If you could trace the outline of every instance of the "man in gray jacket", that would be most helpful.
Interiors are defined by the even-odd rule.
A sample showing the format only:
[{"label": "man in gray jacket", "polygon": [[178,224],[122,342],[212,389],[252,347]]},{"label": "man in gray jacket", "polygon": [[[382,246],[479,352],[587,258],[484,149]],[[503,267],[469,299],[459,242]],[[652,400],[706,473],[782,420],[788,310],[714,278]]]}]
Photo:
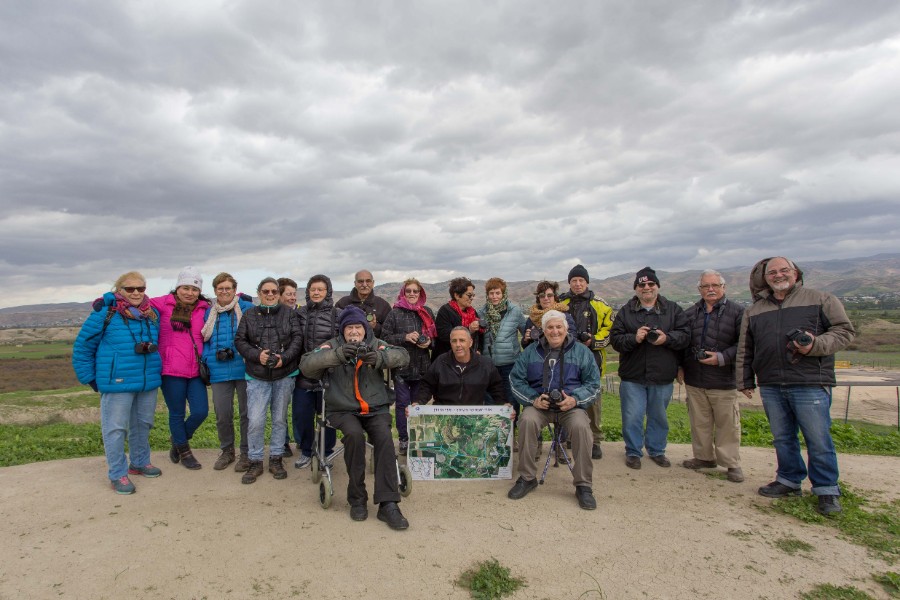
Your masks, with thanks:
[{"label": "man in gray jacket", "polygon": [[[818,511],[825,515],[840,513],[837,458],[830,432],[832,389],[836,382],[834,370],[834,354],[848,345],[855,336],[855,331],[840,301],[831,294],[803,287],[802,271],[786,258],[776,257],[759,261],[751,273],[751,291],[755,300],[743,319],[738,347],[736,371],[738,389],[749,399],[757,383],[774,440],[777,462],[776,480],[758,489],[758,494],[772,498],[801,495],[801,483],[808,475],[812,485],[812,491],[818,498]],[[797,433],[802,431],[808,452],[808,465],[804,463]]]},{"label": "man in gray jacket", "polygon": [[368,495],[364,481],[366,465],[366,437],[372,443],[375,463],[375,485],[374,502],[379,504],[378,519],[384,521],[393,529],[406,529],[410,525],[399,510],[400,492],[391,429],[390,401],[382,375],[382,369],[401,368],[409,362],[409,355],[405,349],[389,345],[375,337],[364,312],[355,306],[347,306],[340,315],[340,334],[302,357],[300,367],[304,376],[317,381],[328,373],[325,395],[326,417],[329,425],[342,432],[345,462],[349,477],[347,492],[351,518],[357,522],[368,518]]}]

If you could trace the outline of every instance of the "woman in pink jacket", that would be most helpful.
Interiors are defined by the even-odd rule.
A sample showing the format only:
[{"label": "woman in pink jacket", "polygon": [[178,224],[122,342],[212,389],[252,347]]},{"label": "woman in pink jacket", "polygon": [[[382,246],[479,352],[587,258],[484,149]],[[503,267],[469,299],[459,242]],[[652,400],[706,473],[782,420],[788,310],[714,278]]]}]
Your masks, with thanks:
[{"label": "woman in pink jacket", "polygon": [[[162,358],[162,383],[161,388],[169,413],[169,426],[172,444],[169,457],[174,464],[179,462],[188,469],[198,469],[202,466],[193,455],[188,441],[208,415],[208,400],[206,387],[199,375],[199,360],[203,347],[202,329],[204,325],[204,314],[210,303],[201,293],[202,277],[197,269],[189,266],[180,271],[174,292],[149,300],[160,314],[159,352]],[[188,406],[191,414],[186,415]]]}]

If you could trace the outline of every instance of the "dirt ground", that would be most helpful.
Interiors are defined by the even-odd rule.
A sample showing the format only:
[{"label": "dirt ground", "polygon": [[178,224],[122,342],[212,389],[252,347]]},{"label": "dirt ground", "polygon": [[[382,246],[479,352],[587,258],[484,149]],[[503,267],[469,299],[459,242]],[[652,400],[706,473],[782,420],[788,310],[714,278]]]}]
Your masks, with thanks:
[{"label": "dirt ground", "polygon": [[[474,562],[494,557],[528,582],[513,598],[545,599],[718,598],[741,599],[790,599],[818,584],[854,585],[878,598],[887,597],[869,575],[897,568],[867,555],[866,550],[837,537],[836,530],[760,510],[771,502],[756,495],[755,488],[773,479],[774,455],[772,449],[742,448],[745,483],[733,484],[678,466],[691,453],[688,445],[669,445],[673,468],[663,469],[646,460],[640,472],[625,468],[622,443],[607,443],[603,460],[595,461],[594,487],[599,509],[591,512],[578,509],[568,472],[551,468],[547,483],[519,502],[506,499],[512,481],[415,482],[411,495],[400,504],[412,527],[397,533],[376,519],[374,506],[367,522],[351,522],[345,498],[346,474],[342,464],[337,466],[333,507],[323,511],[308,472],[290,468],[288,480],[276,481],[266,473],[255,485],[242,485],[233,470],[213,471],[216,450],[198,450],[203,469],[192,472],[169,462],[165,453],[155,453],[152,460],[165,471],[159,479],[135,478],[137,494],[118,497],[108,485],[103,456],[0,468],[0,598],[278,598],[335,597],[388,599],[469,598],[453,581]],[[900,497],[900,458],[841,455],[842,480],[863,490],[880,490],[884,500]],[[812,544],[814,550],[789,556],[772,543],[789,535]]]}]

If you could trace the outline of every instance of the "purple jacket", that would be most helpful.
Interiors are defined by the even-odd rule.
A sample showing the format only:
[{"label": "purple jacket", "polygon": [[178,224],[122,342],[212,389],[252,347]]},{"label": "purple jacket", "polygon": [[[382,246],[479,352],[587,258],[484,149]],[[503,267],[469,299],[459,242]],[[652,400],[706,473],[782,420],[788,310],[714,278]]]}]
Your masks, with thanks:
[{"label": "purple jacket", "polygon": [[[198,300],[191,315],[191,329],[178,331],[172,329],[171,318],[176,302],[175,296],[171,293],[164,296],[150,299],[150,304],[160,312],[159,352],[162,359],[162,375],[189,378],[199,377],[199,366],[194,347],[195,343],[198,352],[203,353],[203,341],[201,331],[204,325],[204,314],[210,303],[202,299]],[[194,337],[194,344],[192,344],[190,335]]]}]

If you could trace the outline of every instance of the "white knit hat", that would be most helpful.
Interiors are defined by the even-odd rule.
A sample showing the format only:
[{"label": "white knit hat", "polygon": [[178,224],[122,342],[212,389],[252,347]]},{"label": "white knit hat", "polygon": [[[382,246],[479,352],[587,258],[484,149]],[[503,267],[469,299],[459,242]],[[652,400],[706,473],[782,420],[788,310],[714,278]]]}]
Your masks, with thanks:
[{"label": "white knit hat", "polygon": [[547,323],[552,319],[561,319],[567,330],[568,330],[568,324],[565,316],[562,312],[555,310],[549,310],[542,316],[541,321],[541,327],[542,329],[546,328]]},{"label": "white knit hat", "polygon": [[192,266],[187,266],[181,270],[178,276],[177,282],[175,287],[177,288],[184,285],[188,286],[192,286],[202,290],[203,279],[198,269]]}]

